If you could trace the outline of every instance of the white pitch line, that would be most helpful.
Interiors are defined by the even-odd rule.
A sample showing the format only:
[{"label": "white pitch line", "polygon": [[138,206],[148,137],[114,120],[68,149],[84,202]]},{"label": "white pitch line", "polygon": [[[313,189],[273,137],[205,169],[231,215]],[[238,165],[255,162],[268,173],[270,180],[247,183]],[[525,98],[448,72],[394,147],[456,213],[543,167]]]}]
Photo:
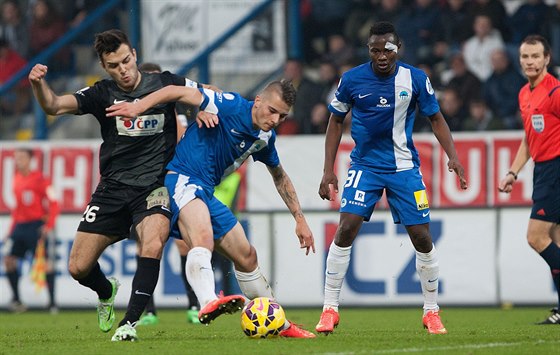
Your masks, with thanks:
[{"label": "white pitch line", "polygon": [[391,349],[381,350],[361,351],[353,352],[334,352],[324,353],[324,355],[344,355],[367,354],[381,354],[404,353],[429,352],[434,351],[444,351],[468,349],[500,348],[505,347],[510,347],[527,344],[531,344],[535,345],[540,344],[553,344],[557,343],[560,344],[560,341],[544,341],[540,340],[535,342],[503,342],[495,343],[473,344],[450,346],[431,347],[419,348],[415,347],[411,348]]}]

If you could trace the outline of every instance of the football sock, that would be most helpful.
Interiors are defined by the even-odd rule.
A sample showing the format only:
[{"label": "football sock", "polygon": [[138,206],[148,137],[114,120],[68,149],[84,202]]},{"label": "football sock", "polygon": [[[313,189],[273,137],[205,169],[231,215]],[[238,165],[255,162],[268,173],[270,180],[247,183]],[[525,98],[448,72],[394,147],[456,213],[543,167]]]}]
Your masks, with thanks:
[{"label": "football sock", "polygon": [[203,307],[212,300],[216,299],[214,273],[212,268],[211,259],[212,253],[209,249],[202,247],[194,247],[189,252],[187,256],[186,271],[187,280],[193,289],[197,297],[201,307]]},{"label": "football sock", "polygon": [[19,302],[20,300],[18,285],[19,281],[19,275],[17,269],[13,271],[10,271],[6,273],[9,281],[9,283],[12,289],[13,295],[12,301],[16,301]]},{"label": "football sock", "polygon": [[546,261],[550,268],[553,280],[558,296],[558,305],[560,308],[560,248],[552,241],[549,246],[543,250],[540,254],[542,258]]},{"label": "football sock", "polygon": [[196,309],[200,307],[198,303],[198,300],[194,291],[190,285],[187,280],[186,273],[186,268],[187,256],[185,255],[186,256],[181,256],[181,267],[182,273],[181,275],[185,288],[188,299],[190,309]]},{"label": "football sock", "polygon": [[146,308],[147,303],[151,299],[158,280],[160,267],[160,260],[146,257],[140,257],[138,263],[136,272],[132,282],[132,291],[125,316],[118,325],[121,326],[128,322],[133,323],[139,320],[140,316]]},{"label": "football sock", "polygon": [[435,311],[439,310],[437,303],[439,280],[439,265],[435,246],[433,246],[431,251],[427,253],[423,253],[416,251],[416,269],[420,279],[422,291],[424,298],[424,304],[423,308],[425,313],[428,311]]},{"label": "football sock", "polygon": [[49,307],[52,307],[56,305],[54,292],[55,290],[55,272],[49,272],[47,273],[46,274],[46,281],[48,289],[49,299]]},{"label": "football sock", "polygon": [[239,286],[244,295],[249,299],[253,299],[257,297],[265,297],[269,298],[274,299],[273,292],[268,282],[261,272],[260,268],[258,266],[255,270],[251,272],[242,272],[235,269],[235,275],[238,281]]},{"label": "football sock", "polygon": [[[156,312],[154,300],[153,294],[148,301],[147,305],[146,303],[145,313],[151,313],[156,316]],[[137,253],[136,257],[137,265],[140,263],[140,258],[141,258]]]},{"label": "football sock", "polygon": [[105,276],[101,270],[98,261],[86,277],[77,280],[80,284],[91,289],[97,293],[99,299],[107,299],[111,297],[112,293],[112,286],[109,280]]},{"label": "football sock", "polygon": [[341,288],[349,265],[352,246],[346,247],[339,247],[333,241],[330,246],[327,258],[326,264],[324,298],[324,304],[323,309],[332,308],[336,311],[338,311],[339,300]]}]

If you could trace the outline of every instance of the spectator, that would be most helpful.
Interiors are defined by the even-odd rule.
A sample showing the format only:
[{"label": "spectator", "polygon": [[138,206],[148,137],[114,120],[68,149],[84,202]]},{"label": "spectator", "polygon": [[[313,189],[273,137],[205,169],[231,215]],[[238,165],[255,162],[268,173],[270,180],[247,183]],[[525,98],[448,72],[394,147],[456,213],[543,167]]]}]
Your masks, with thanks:
[{"label": "spectator", "polygon": [[3,37],[16,52],[23,58],[27,58],[28,54],[28,45],[29,41],[28,30],[17,2],[14,0],[5,0],[1,6],[0,37]]},{"label": "spectator", "polygon": [[350,61],[354,60],[354,52],[353,47],[349,44],[344,36],[340,34],[333,34],[328,37],[328,51],[323,55],[322,60],[323,62],[328,61],[333,63],[334,65],[339,66]]},{"label": "spectator", "polygon": [[311,114],[312,128],[313,133],[325,133],[330,113],[327,108],[334,97],[338,84],[340,78],[338,74],[338,68],[333,62],[325,61],[320,64],[319,70],[321,91],[321,102],[317,103],[314,107]]},{"label": "spectator", "polygon": [[472,34],[472,30],[466,30],[472,28],[471,21],[468,11],[468,6],[466,0],[448,0],[444,6],[442,12],[442,18],[446,19],[442,21],[443,29],[443,36],[446,43],[450,46],[451,50],[459,50],[461,46]]},{"label": "spectator", "polygon": [[511,39],[511,32],[508,24],[509,20],[506,10],[501,0],[474,0],[469,2],[469,12],[471,19],[469,26],[466,28],[472,28],[475,20],[478,15],[485,15],[490,18],[494,28],[498,30],[503,40],[507,42]]},{"label": "spectator", "polygon": [[401,32],[400,36],[404,46],[404,51],[399,51],[402,60],[413,65],[424,62],[431,56],[433,44],[442,39],[441,12],[434,2],[434,0],[415,0],[413,5],[409,7],[399,19],[395,27],[401,28]]},{"label": "spectator", "polygon": [[[30,97],[30,90],[28,82],[24,77],[10,92],[0,97],[0,117],[3,115],[19,115],[27,111],[29,107]],[[27,65],[26,60],[19,55],[14,49],[10,47],[8,42],[6,39],[0,38],[0,86],[5,83],[16,73]]]},{"label": "spectator", "polygon": [[[278,128],[279,133],[284,134],[287,132],[292,133],[296,133],[309,134],[313,133],[311,118],[311,112],[314,106],[321,101],[321,91],[318,85],[310,79],[305,76],[303,72],[303,63],[296,59],[288,59],[285,64],[283,78],[290,80],[296,89],[297,93],[295,103],[290,114],[291,118]],[[287,126],[287,128],[279,129],[283,126]]]},{"label": "spectator", "polygon": [[469,113],[468,117],[464,120],[463,131],[484,131],[499,130],[504,129],[504,126],[499,118],[495,117],[492,112],[488,107],[485,101],[481,98],[477,98],[472,100],[469,105]]},{"label": "spectator", "polygon": [[468,103],[474,98],[480,95],[482,85],[480,81],[467,67],[463,55],[460,53],[456,53],[451,59],[450,70],[451,71],[442,75],[442,83],[458,92],[460,97],[463,99],[464,105],[462,109],[465,111],[468,109]]},{"label": "spectator", "polygon": [[441,111],[444,116],[451,131],[458,131],[462,130],[464,122],[466,118],[466,113],[463,109],[463,101],[459,94],[459,92],[453,88],[448,87],[443,91],[440,99],[440,103]]},{"label": "spectator", "polygon": [[550,6],[547,11],[545,20],[540,31],[539,32],[546,38],[550,41],[551,49],[551,60],[554,65],[560,65],[560,0],[556,0],[554,5]]},{"label": "spectator", "polygon": [[490,17],[486,15],[476,15],[473,26],[475,34],[467,40],[463,48],[463,53],[466,65],[472,73],[476,75],[479,80],[483,82],[490,76],[492,71],[491,66],[491,61],[490,57],[492,52],[497,49],[503,49],[505,45],[499,32],[492,26],[492,22]]},{"label": "spectator", "polygon": [[546,18],[546,14],[548,10],[547,6],[543,2],[542,0],[526,0],[526,3],[521,5],[510,18],[512,33],[512,38],[511,42],[516,45],[520,44],[525,37],[531,34],[539,33]]},{"label": "spectator", "polygon": [[493,72],[483,86],[483,90],[484,98],[495,115],[501,119],[505,127],[509,129],[516,129],[521,128],[518,114],[519,110],[518,97],[517,93],[525,83],[525,80],[512,64],[505,50],[499,49],[493,52],[491,56],[492,68]]},{"label": "spectator", "polygon": [[[30,53],[33,57],[47,48],[64,34],[67,27],[65,23],[53,9],[50,3],[46,0],[37,0],[32,7],[32,17],[30,25]],[[70,65],[70,53],[69,48],[62,48],[52,59],[49,64],[49,70],[57,72],[63,71],[67,71]]]}]

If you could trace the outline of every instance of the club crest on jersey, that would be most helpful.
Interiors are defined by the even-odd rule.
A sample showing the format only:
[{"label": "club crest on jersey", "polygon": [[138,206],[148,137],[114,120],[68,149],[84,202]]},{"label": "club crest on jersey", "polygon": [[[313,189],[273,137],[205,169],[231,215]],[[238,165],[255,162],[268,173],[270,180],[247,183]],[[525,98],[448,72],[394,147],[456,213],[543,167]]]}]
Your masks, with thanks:
[{"label": "club crest on jersey", "polygon": [[386,102],[388,102],[388,100],[387,99],[381,96],[379,99],[379,104],[378,102],[377,107],[379,107],[388,108],[392,106]]},{"label": "club crest on jersey", "polygon": [[426,190],[419,190],[414,192],[415,201],[417,206],[417,210],[420,210],[429,209],[429,204],[427,195]]},{"label": "club crest on jersey", "polygon": [[134,136],[147,136],[162,133],[164,125],[165,118],[163,114],[156,114],[154,115],[145,115],[136,117],[134,120],[129,121],[125,121],[117,119],[116,124],[119,135]]},{"label": "club crest on jersey", "polygon": [[401,90],[398,95],[399,99],[403,101],[408,99],[410,98],[410,94],[405,90]]},{"label": "club crest on jersey", "polygon": [[532,126],[535,131],[539,133],[542,133],[544,130],[545,126],[544,117],[542,114],[537,114],[539,115],[533,115],[531,116]]}]

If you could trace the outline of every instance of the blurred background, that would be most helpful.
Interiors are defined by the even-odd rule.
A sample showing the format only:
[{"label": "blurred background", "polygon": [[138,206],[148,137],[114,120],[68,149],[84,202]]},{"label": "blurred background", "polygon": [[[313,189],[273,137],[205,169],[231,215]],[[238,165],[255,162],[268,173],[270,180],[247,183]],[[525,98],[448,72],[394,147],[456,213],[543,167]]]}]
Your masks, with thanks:
[{"label": "blurred background", "polygon": [[[327,108],[343,71],[369,60],[366,43],[370,26],[381,19],[394,23],[402,41],[401,60],[423,69],[429,75],[467,172],[470,188],[463,192],[446,168],[446,159],[430,131],[428,119],[418,116],[414,129],[432,209],[432,230],[441,255],[441,303],[461,305],[548,304],[554,301],[554,289],[545,265],[524,240],[531,205],[532,165],[521,172],[513,194],[499,195],[495,185],[508,169],[523,134],[516,95],[526,81],[519,71],[517,48],[527,34],[543,34],[552,44],[552,62],[548,72],[557,73],[560,62],[560,0],[237,0],[0,0],[0,239],[9,232],[9,212],[14,203],[12,191],[14,149],[22,145],[35,149],[34,166],[49,176],[60,199],[63,213],[57,224],[57,289],[70,290],[57,295],[60,306],[88,306],[92,295],[75,285],[66,271],[66,261],[75,230],[98,178],[99,125],[93,117],[68,115],[53,117],[44,114],[33,98],[27,76],[35,62],[50,66],[47,79],[56,93],[72,93],[105,77],[92,46],[95,33],[117,27],[128,33],[140,62],[156,62],[166,70],[252,98],[268,81],[283,77],[292,80],[299,92],[289,119],[278,128],[278,147],[283,164],[293,180],[317,243],[318,253],[305,258],[298,248],[293,222],[263,167],[248,161],[241,169],[242,178],[236,206],[251,241],[257,246],[260,261],[282,304],[319,306],[322,300],[324,260],[338,220],[338,202],[321,201],[317,193],[322,171],[324,136],[328,118]],[[417,305],[423,300],[414,267],[414,252],[403,229],[393,225],[385,200],[359,234],[341,302],[352,305]],[[162,306],[181,306],[185,300],[179,278],[179,257],[168,242],[156,298]],[[122,278],[125,289],[117,303],[124,305],[135,268],[134,243],[118,243],[106,252],[101,261],[105,273]],[[345,135],[336,162],[340,181],[344,181],[353,141]],[[23,303],[39,306],[46,302],[46,294],[36,294],[30,281],[22,279]],[[10,302],[6,279],[0,262],[0,307]],[[223,282],[232,275],[223,275],[217,282]],[[29,261],[20,265],[25,274]]]}]

